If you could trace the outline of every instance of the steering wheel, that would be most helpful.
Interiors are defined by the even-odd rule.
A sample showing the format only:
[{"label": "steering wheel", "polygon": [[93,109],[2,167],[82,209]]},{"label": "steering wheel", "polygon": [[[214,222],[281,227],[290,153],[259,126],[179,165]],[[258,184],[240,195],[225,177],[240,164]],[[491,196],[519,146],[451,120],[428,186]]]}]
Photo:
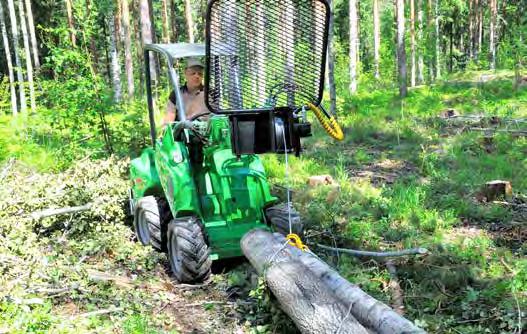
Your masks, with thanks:
[{"label": "steering wheel", "polygon": [[190,118],[189,121],[194,121],[201,117],[206,116],[211,114],[211,112],[209,111],[205,111],[207,112],[202,112],[195,115]]}]

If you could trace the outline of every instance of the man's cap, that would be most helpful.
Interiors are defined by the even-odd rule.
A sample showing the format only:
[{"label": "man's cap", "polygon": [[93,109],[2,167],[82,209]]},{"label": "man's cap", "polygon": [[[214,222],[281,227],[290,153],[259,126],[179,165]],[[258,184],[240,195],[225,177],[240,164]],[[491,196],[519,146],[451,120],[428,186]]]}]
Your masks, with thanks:
[{"label": "man's cap", "polygon": [[186,62],[186,64],[185,69],[189,69],[187,68],[198,66],[204,68],[204,66],[201,61],[197,58],[188,58]]}]

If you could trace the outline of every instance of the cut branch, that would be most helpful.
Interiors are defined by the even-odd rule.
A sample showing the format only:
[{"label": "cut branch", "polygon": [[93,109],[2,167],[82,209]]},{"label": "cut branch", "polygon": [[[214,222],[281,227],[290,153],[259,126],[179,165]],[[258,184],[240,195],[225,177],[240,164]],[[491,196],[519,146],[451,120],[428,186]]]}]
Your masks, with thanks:
[{"label": "cut branch", "polygon": [[44,218],[57,215],[76,213],[79,212],[86,211],[90,210],[93,204],[89,203],[81,206],[69,207],[67,207],[55,209],[46,209],[44,210],[31,213],[30,216],[34,219],[38,220]]}]

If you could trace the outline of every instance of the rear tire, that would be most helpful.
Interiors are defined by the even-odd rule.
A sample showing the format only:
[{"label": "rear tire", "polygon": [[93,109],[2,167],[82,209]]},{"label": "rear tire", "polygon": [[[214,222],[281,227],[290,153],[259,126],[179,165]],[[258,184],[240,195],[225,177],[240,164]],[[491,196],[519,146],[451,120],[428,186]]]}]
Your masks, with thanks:
[{"label": "rear tire", "polygon": [[168,237],[167,246],[170,265],[173,274],[178,281],[182,283],[192,283],[201,282],[207,279],[210,275],[212,262],[209,256],[210,251],[205,239],[203,231],[198,219],[194,217],[174,218],[168,226]]},{"label": "rear tire", "polygon": [[[286,236],[290,233],[289,222],[289,211],[286,203],[281,203],[274,206],[267,208],[265,212],[266,218],[268,223],[274,231],[282,234]],[[304,228],[303,223],[299,214],[291,205],[290,213],[291,221],[291,228],[292,232],[302,237],[303,236]]]},{"label": "rear tire", "polygon": [[153,248],[159,251],[166,251],[167,225],[168,221],[171,217],[170,209],[169,209],[168,204],[164,198],[159,198],[157,199],[152,196],[147,196],[140,199],[135,207],[134,224],[134,229],[138,239],[143,245],[151,244]]}]

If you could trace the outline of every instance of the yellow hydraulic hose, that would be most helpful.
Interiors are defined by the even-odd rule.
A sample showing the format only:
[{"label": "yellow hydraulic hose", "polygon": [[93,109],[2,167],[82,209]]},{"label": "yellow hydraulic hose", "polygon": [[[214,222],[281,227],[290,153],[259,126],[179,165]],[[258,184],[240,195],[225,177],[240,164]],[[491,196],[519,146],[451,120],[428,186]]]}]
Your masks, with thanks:
[{"label": "yellow hydraulic hose", "polygon": [[332,116],[328,119],[323,113],[320,108],[311,103],[306,104],[314,113],[316,117],[319,121],[327,133],[332,137],[337,140],[341,141],[345,138],[342,130],[340,126],[337,122]]}]

